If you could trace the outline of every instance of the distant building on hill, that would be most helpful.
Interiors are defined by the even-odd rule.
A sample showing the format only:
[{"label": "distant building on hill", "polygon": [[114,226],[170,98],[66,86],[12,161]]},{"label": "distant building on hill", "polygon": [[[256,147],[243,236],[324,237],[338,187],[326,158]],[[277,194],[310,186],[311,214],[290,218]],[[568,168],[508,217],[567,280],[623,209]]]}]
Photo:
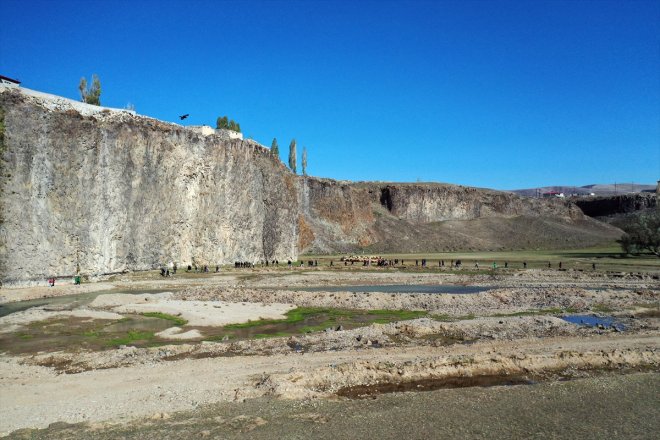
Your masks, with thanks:
[{"label": "distant building on hill", "polygon": [[191,126],[186,127],[193,131],[201,134],[204,136],[212,135],[215,134],[215,129],[207,125],[195,125]]},{"label": "distant building on hill", "polygon": [[204,136],[214,135],[218,135],[224,139],[243,139],[243,134],[235,131],[224,129],[215,129],[210,126],[206,125],[196,125],[192,126],[188,126],[187,128]]},{"label": "distant building on hill", "polygon": [[11,87],[20,87],[20,81],[1,75],[0,76],[0,83],[6,86]]},{"label": "distant building on hill", "polygon": [[552,198],[554,197],[563,198],[565,197],[564,193],[563,193],[556,191],[550,191],[542,194],[542,197],[545,198]]}]

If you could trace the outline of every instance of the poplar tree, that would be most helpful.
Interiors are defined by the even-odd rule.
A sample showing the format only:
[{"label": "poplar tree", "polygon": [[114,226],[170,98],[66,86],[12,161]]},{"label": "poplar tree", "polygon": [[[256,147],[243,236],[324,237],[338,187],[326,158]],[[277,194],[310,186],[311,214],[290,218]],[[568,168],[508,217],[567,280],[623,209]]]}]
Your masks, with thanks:
[{"label": "poplar tree", "polygon": [[305,177],[307,175],[306,171],[307,165],[307,150],[305,146],[303,146],[301,163],[302,169],[302,173]]},{"label": "poplar tree", "polygon": [[96,74],[92,74],[92,84],[88,96],[87,103],[99,106],[101,105],[100,101],[101,89],[100,80]]},{"label": "poplar tree", "polygon": [[295,174],[297,173],[296,160],[296,141],[297,140],[293,139],[290,144],[289,149],[289,166],[293,173]]},{"label": "poplar tree", "polygon": [[271,154],[276,157],[279,158],[279,148],[276,137],[274,138],[271,145]]},{"label": "poplar tree", "polygon": [[85,77],[81,77],[78,88],[80,93],[81,99],[82,102],[86,102],[87,88],[87,81]]}]

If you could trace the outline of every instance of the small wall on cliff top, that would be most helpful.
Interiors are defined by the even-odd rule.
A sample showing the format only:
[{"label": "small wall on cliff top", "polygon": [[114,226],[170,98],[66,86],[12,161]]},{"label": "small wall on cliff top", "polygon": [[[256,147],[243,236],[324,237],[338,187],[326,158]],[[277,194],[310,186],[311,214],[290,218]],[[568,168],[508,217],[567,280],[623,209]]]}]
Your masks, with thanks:
[{"label": "small wall on cliff top", "polygon": [[112,113],[84,116],[74,111],[52,111],[41,105],[39,100],[16,93],[0,92],[0,106],[4,111],[5,136],[2,157],[0,248],[0,273],[3,284],[73,273],[95,274],[154,268],[168,262],[207,264],[229,263],[237,260],[254,261],[266,258],[283,260],[296,257],[296,223],[299,211],[295,177],[264,148],[250,141],[223,140],[213,136],[201,136],[179,126],[124,113]]}]

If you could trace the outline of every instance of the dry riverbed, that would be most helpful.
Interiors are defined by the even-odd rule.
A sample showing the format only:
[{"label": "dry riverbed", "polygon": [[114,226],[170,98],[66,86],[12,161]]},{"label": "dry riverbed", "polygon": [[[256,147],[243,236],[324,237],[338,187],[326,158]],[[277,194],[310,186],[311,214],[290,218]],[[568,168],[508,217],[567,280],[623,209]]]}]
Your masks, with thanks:
[{"label": "dry riverbed", "polygon": [[[660,283],[651,275],[626,275],[540,270],[492,275],[482,274],[357,271],[345,272],[320,271],[241,270],[214,276],[165,279],[136,276],[104,281],[85,290],[85,301],[41,305],[0,317],[0,406],[3,413],[0,432],[46,427],[55,422],[81,423],[80,432],[98,428],[99,434],[133,420],[168,419],[180,411],[192,411],[209,405],[265,399],[348,402],[356,398],[412,389],[439,389],[456,386],[549,383],[559,380],[638,371],[657,376],[660,359],[659,305]],[[5,308],[13,301],[77,293],[72,287],[36,288],[2,290]],[[428,293],[439,286],[453,286],[452,293]],[[461,294],[459,286],[477,288]],[[259,431],[258,422],[249,431]]]}]

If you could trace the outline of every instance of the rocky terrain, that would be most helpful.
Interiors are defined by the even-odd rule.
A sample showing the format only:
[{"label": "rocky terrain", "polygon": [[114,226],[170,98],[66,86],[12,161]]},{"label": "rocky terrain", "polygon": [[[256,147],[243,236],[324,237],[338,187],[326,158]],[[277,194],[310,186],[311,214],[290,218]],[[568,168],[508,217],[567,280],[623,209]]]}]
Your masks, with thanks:
[{"label": "rocky terrain", "polygon": [[324,253],[363,250],[381,252],[563,248],[579,247],[610,243],[621,235],[620,229],[594,221],[569,201],[530,199],[503,192],[443,184],[353,183],[294,175],[264,147],[251,140],[231,140],[219,135],[204,135],[181,126],[117,110],[88,111],[86,105],[68,106],[67,101],[21,93],[20,89],[0,88],[0,105],[3,130],[0,165],[0,282],[5,286],[41,281],[49,276],[97,275],[155,268],[165,264],[211,266],[239,261],[288,260],[306,252]]},{"label": "rocky terrain", "polygon": [[574,202],[585,214],[591,217],[603,217],[621,214],[628,214],[640,211],[657,208],[657,194],[642,193],[640,194],[628,194],[609,196],[585,197],[576,198]]},{"label": "rocky terrain", "polygon": [[583,214],[579,208],[570,202],[558,199],[531,199],[504,192],[445,184],[405,184],[358,182],[339,182],[327,179],[303,179],[302,184],[302,213],[299,223],[299,251],[315,253],[350,252],[361,248],[371,252],[433,252],[459,250],[482,250],[581,247],[609,243],[622,233],[617,229],[593,220]]},{"label": "rocky terrain", "polygon": [[[296,269],[226,270],[215,276],[195,275],[206,282],[198,287],[181,288],[195,279],[183,278],[181,284],[159,277],[141,281],[138,273],[99,283],[100,295],[88,304],[65,302],[18,311],[0,318],[0,385],[2,389],[0,432],[18,438],[109,438],[119,435],[130,438],[158,438],[164,433],[153,429],[166,427],[169,433],[179,432],[204,413],[209,421],[194,435],[207,436],[234,427],[248,436],[266,433],[277,417],[265,409],[284,406],[324,408],[334,401],[342,414],[349,414],[355,400],[369,396],[376,408],[383,408],[382,394],[396,391],[438,389],[433,407],[447,397],[447,388],[550,383],[556,387],[544,397],[566,403],[567,396],[557,391],[564,380],[643,372],[649,383],[656,383],[660,362],[658,308],[660,289],[657,273],[621,273],[548,270],[509,270],[498,275],[442,272],[364,271],[341,267],[334,270]],[[76,330],[71,325],[60,335],[71,343],[60,347],[32,345],[30,351],[16,352],[16,347],[40,336],[31,330],[35,324],[45,331],[56,332],[54,314],[74,315],[88,320],[126,322],[136,310],[131,304],[149,305],[149,310],[178,314],[190,321],[178,324],[181,331],[208,330],[210,325],[224,325],[225,310],[236,319],[260,319],[250,324],[267,333],[272,318],[294,307],[373,312],[376,317],[386,316],[388,310],[409,314],[387,322],[366,322],[346,328],[338,326],[257,337],[172,341],[165,335],[151,346],[127,344],[82,349],[73,345]],[[350,291],[351,285],[375,286],[385,284],[405,286],[482,286],[487,289],[474,293],[434,293]],[[10,300],[74,292],[43,287],[10,290]],[[292,417],[309,417],[308,423],[329,423],[331,411],[302,415],[290,408]],[[584,417],[602,419],[602,410],[585,406]],[[115,294],[118,287],[152,291],[135,295]],[[243,415],[249,405],[258,405],[260,417]],[[420,401],[405,394],[397,394],[392,402]],[[617,410],[636,420],[636,411],[618,406]],[[93,342],[100,335],[87,330],[82,336]],[[212,317],[218,322],[201,324],[193,318]],[[470,406],[485,409],[486,402],[474,401]],[[644,395],[644,407],[652,404],[652,397]],[[532,385],[533,394],[546,387]],[[221,415],[213,405],[225,405]],[[600,383],[628,381],[614,378]],[[503,387],[491,399],[503,395]],[[598,324],[583,324],[593,318]],[[315,285],[312,291],[300,290]]]}]

